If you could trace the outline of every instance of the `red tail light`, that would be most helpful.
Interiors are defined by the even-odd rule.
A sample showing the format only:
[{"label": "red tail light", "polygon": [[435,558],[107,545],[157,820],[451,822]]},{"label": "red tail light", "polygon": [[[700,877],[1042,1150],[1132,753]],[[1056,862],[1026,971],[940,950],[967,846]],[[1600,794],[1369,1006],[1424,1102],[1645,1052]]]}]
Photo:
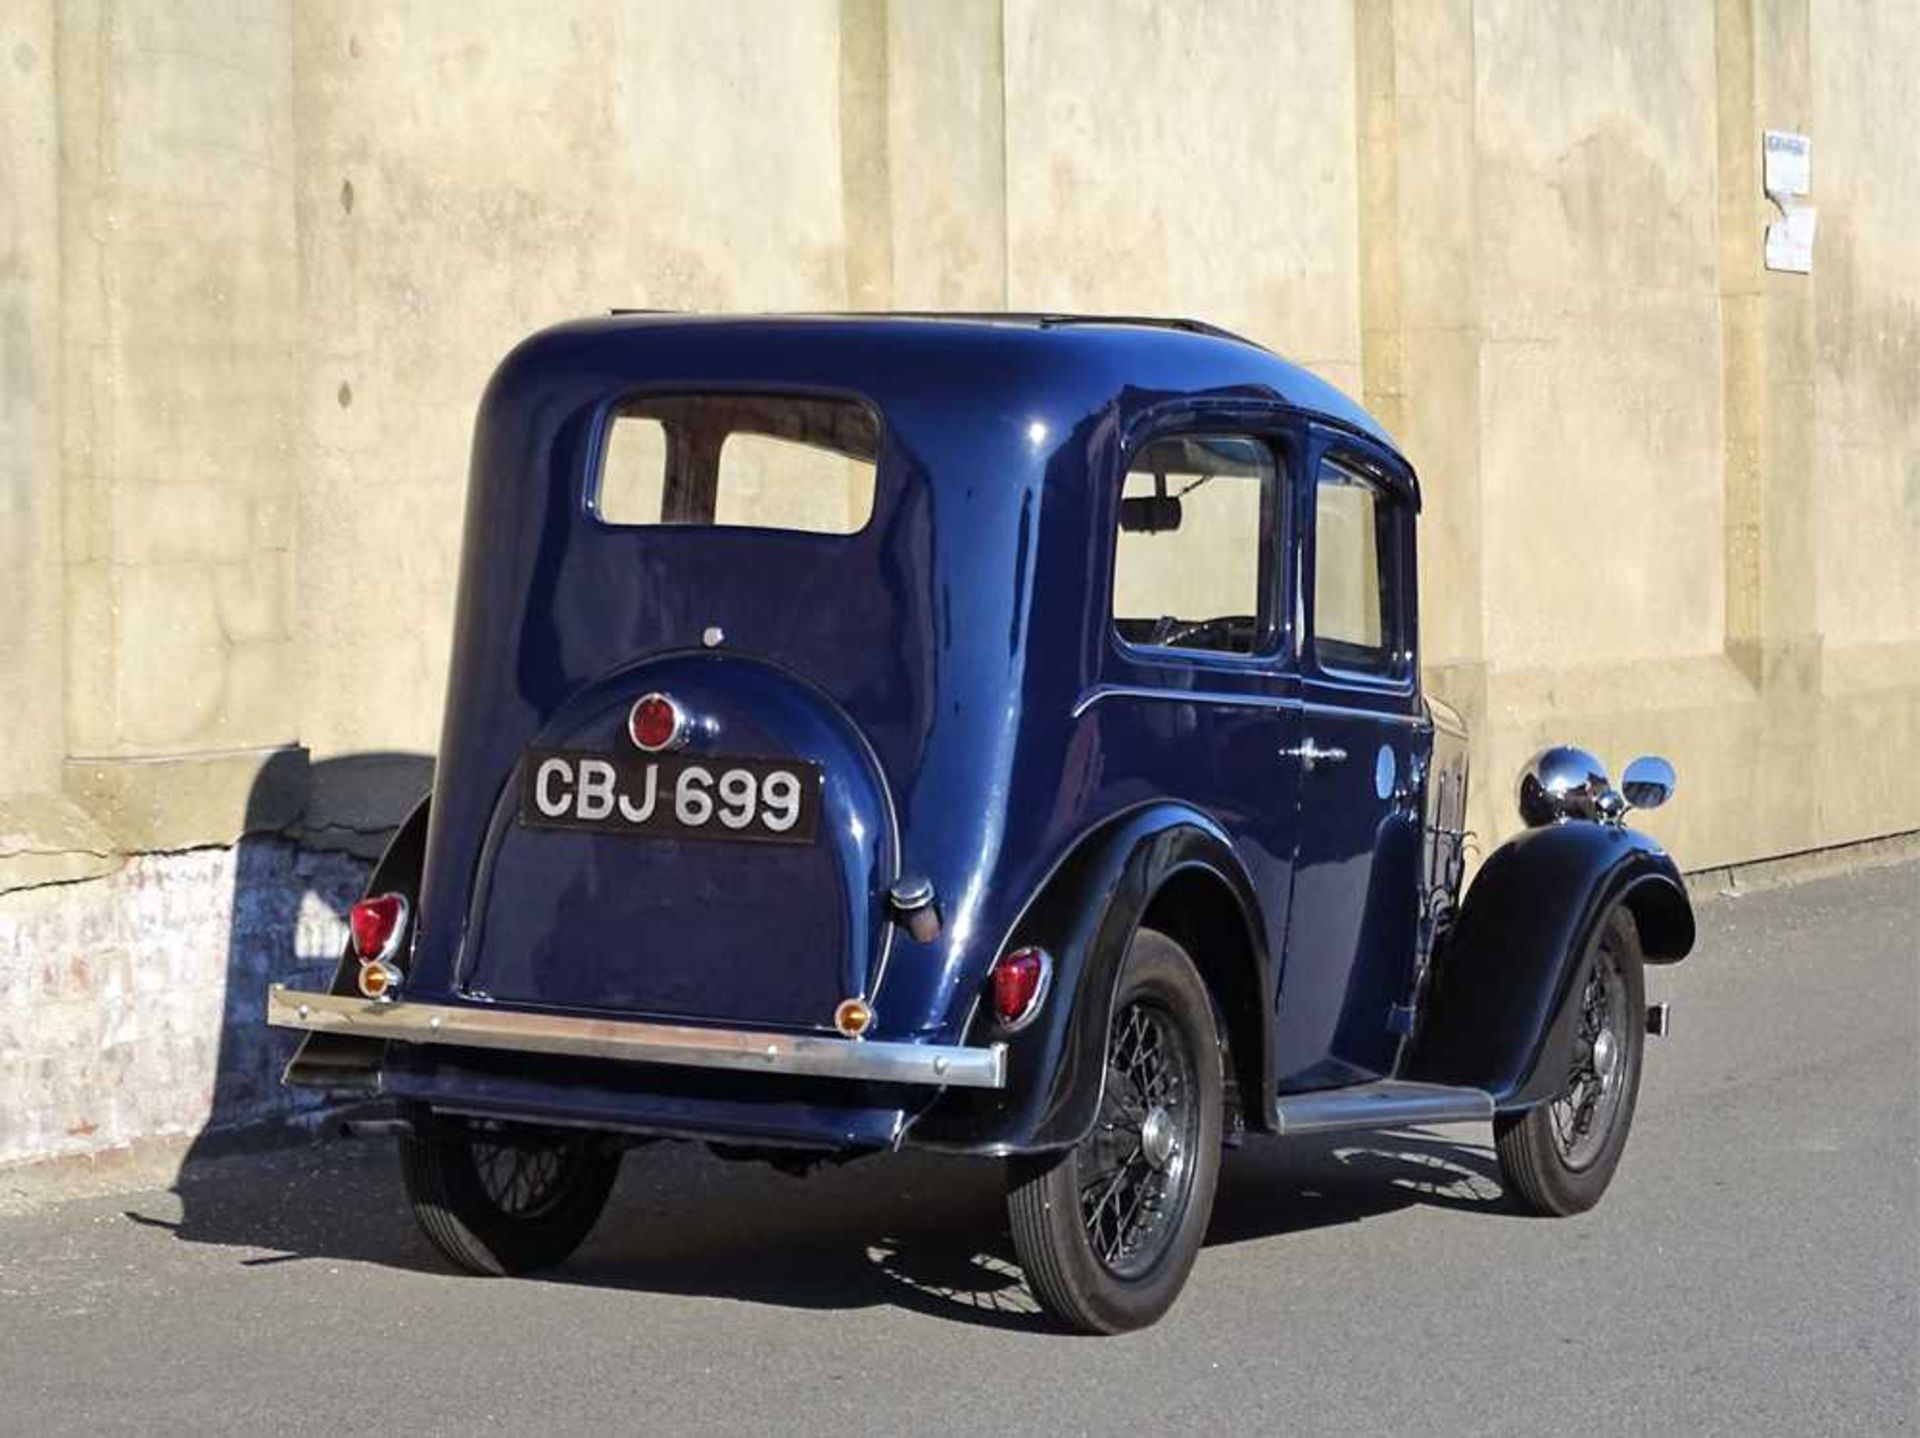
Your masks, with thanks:
[{"label": "red tail light", "polygon": [[996,1016],[1002,1029],[1010,1031],[1024,1027],[1036,1015],[1044,1001],[1051,977],[1052,960],[1044,949],[1024,948],[1008,952],[996,961],[991,972],[992,996]]},{"label": "red tail light", "polygon": [[354,953],[364,963],[383,962],[393,957],[398,950],[405,931],[409,911],[406,899],[397,892],[362,899],[351,907],[349,923]]},{"label": "red tail light", "polygon": [[687,723],[685,715],[671,699],[661,693],[650,693],[636,701],[629,713],[629,734],[634,744],[644,751],[655,752],[678,747],[687,738]]}]

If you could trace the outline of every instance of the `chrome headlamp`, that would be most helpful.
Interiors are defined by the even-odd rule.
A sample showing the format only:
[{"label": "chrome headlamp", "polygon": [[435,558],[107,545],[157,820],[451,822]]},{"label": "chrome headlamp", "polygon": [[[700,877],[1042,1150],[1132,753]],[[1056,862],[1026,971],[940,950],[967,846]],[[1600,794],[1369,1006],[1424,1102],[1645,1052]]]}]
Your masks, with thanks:
[{"label": "chrome headlamp", "polygon": [[1598,820],[1605,816],[1606,799],[1614,793],[1603,765],[1590,753],[1574,746],[1555,746],[1540,751],[1522,768],[1517,791],[1518,809],[1525,824],[1536,827],[1573,819]]},{"label": "chrome headlamp", "polygon": [[1573,746],[1554,746],[1536,753],[1522,769],[1517,790],[1517,803],[1522,820],[1532,828],[1575,819],[1618,823],[1629,809],[1657,808],[1669,798],[1676,783],[1673,768],[1666,760],[1648,755],[1629,763],[1623,777],[1623,792],[1614,789],[1601,762],[1589,752]]}]

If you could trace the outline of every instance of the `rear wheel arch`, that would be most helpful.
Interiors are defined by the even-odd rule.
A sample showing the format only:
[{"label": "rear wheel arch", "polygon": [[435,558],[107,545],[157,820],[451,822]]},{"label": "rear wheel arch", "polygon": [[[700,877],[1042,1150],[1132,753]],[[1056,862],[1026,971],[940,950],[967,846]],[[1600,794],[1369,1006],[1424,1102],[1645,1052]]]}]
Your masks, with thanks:
[{"label": "rear wheel arch", "polygon": [[[1197,945],[1205,954],[1195,959],[1216,1002],[1238,1076],[1245,1061],[1265,1065],[1269,1038],[1266,1018],[1273,979],[1256,891],[1229,839],[1206,815],[1183,804],[1159,802],[1114,815],[1087,831],[1046,877],[996,952],[1032,945],[1052,952],[1056,968],[1051,997],[1036,1022],[1009,1037],[998,1033],[983,1002],[968,1025],[969,1042],[1006,1042],[1008,1088],[990,1092],[948,1090],[914,1121],[912,1142],[925,1147],[1000,1154],[1036,1152],[1072,1146],[1090,1129],[1099,1103],[1106,1041],[1123,959],[1140,928],[1172,925],[1182,946]],[[1273,1116],[1271,1096],[1246,1116],[1251,1127],[1270,1128]]]},{"label": "rear wheel arch", "polygon": [[1172,872],[1154,892],[1136,926],[1167,934],[1185,949],[1208,987],[1227,1047],[1227,1076],[1236,1088],[1239,1105],[1248,1126],[1265,1132],[1273,1127],[1270,1036],[1263,1017],[1267,1009],[1258,947],[1253,932],[1254,920],[1231,885],[1212,867],[1196,864]]}]

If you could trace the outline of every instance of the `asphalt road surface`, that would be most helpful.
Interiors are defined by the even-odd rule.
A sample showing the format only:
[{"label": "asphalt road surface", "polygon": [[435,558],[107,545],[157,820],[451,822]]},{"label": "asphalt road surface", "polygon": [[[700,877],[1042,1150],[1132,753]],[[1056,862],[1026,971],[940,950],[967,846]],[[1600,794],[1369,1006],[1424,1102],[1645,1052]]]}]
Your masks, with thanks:
[{"label": "asphalt road surface", "polygon": [[1531,1220],[1506,1205],[1485,1130],[1392,1131],[1325,1140],[1256,1140],[1229,1156],[1210,1239],[1180,1305],[1154,1330],[1114,1340],[1049,1332],[1011,1264],[993,1165],[909,1156],[865,1161],[800,1180],[667,1144],[630,1155],[608,1216],[575,1261],[549,1281],[470,1280],[443,1272],[406,1217],[389,1153],[357,1143],[212,1165],[176,1190],[73,1199],[0,1219],[0,1431],[18,1434],[468,1432],[1077,1433],[1894,1434],[1920,1423],[1920,869],[1912,863],[1706,904],[1695,958],[1651,977],[1651,997],[1675,1001],[1675,1035],[1651,1047],[1633,1141],[1606,1202],[1579,1220]]}]

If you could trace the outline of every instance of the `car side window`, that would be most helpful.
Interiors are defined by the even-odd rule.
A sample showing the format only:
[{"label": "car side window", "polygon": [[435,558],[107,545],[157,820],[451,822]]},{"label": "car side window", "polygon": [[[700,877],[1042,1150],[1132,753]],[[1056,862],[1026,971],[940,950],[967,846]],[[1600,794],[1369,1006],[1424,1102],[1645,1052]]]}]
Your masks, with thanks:
[{"label": "car side window", "polygon": [[1404,668],[1397,642],[1400,627],[1397,609],[1398,503],[1382,486],[1336,461],[1323,463],[1316,483],[1313,639],[1317,661],[1322,667],[1378,675],[1396,675]]},{"label": "car side window", "polygon": [[1130,644],[1145,647],[1245,655],[1268,651],[1277,632],[1274,573],[1280,517],[1280,473],[1274,450],[1262,439],[1233,435],[1190,435],[1155,440],[1136,451],[1124,480],[1116,541],[1112,617],[1117,634]]}]

